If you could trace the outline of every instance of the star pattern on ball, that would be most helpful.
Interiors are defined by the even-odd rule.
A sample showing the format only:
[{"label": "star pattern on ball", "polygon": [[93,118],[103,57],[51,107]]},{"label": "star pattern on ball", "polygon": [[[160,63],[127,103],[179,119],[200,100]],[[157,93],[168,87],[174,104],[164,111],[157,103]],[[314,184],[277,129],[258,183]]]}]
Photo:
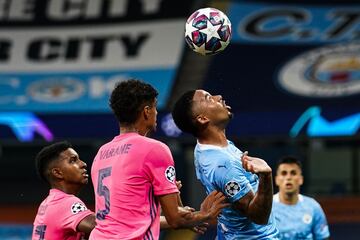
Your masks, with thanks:
[{"label": "star pattern on ball", "polygon": [[217,25],[213,25],[211,22],[211,21],[208,20],[207,23],[207,27],[206,29],[198,30],[201,32],[207,34],[207,41],[208,41],[213,37],[218,38],[216,39],[221,39],[221,38],[218,33],[218,31],[221,27],[222,26],[221,24]]},{"label": "star pattern on ball", "polygon": [[205,55],[209,53],[211,53],[211,52],[210,50],[206,50],[205,48],[205,44],[207,43],[202,44],[200,47],[199,47],[195,45],[194,45],[196,52],[201,53],[199,54]]},{"label": "star pattern on ball", "polygon": [[231,37],[231,24],[229,20],[225,14],[219,10],[214,8],[203,8],[195,11],[188,19],[185,24],[185,41],[190,48],[194,51],[202,55],[212,55],[222,51],[226,48],[230,41]]},{"label": "star pattern on ball", "polygon": [[186,29],[185,27],[185,37],[188,36],[191,38],[192,38],[192,32],[197,31],[195,30],[199,30],[198,29],[194,27],[190,24]]}]

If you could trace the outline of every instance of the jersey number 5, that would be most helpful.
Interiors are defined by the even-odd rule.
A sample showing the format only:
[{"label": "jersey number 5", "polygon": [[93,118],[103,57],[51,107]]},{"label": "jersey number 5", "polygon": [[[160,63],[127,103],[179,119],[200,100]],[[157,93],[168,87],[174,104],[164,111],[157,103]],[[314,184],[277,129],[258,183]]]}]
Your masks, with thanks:
[{"label": "jersey number 5", "polygon": [[96,216],[96,217],[98,220],[102,220],[106,218],[104,217],[109,213],[110,209],[110,192],[109,190],[103,183],[104,178],[109,177],[111,174],[112,167],[107,167],[109,168],[100,169],[98,174],[98,178],[97,193],[99,196],[103,196],[105,200],[105,209],[97,211]]},{"label": "jersey number 5", "polygon": [[39,240],[44,240],[45,238],[46,225],[37,225],[35,229],[35,234],[38,235],[39,235]]}]

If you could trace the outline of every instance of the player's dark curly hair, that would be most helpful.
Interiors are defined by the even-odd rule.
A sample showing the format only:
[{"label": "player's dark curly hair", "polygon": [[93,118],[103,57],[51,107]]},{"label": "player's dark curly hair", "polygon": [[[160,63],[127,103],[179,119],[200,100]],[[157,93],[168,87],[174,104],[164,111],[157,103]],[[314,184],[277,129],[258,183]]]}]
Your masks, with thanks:
[{"label": "player's dark curly hair", "polygon": [[116,117],[120,123],[131,124],[135,122],[144,106],[152,104],[155,99],[158,95],[157,90],[150,85],[142,81],[135,79],[128,79],[130,80],[123,81],[117,84],[112,92],[110,97],[109,104]]},{"label": "player's dark curly hair", "polygon": [[197,137],[197,128],[193,118],[192,108],[193,102],[193,98],[196,90],[192,90],[185,92],[176,102],[172,111],[172,116],[176,125],[178,126],[178,128],[184,132],[190,133],[196,137]]},{"label": "player's dark curly hair", "polygon": [[63,142],[58,142],[45,147],[40,150],[40,152],[36,155],[35,162],[37,173],[40,178],[50,184],[49,171],[48,173],[49,167],[51,162],[58,160],[59,156],[61,153],[69,148],[72,148],[72,146],[69,142],[65,141],[61,141]]},{"label": "player's dark curly hair", "polygon": [[302,168],[302,164],[300,160],[299,161],[298,157],[290,155],[286,155],[288,156],[284,156],[279,159],[276,166],[276,170],[278,169],[281,164],[294,164],[298,165],[301,170]]}]

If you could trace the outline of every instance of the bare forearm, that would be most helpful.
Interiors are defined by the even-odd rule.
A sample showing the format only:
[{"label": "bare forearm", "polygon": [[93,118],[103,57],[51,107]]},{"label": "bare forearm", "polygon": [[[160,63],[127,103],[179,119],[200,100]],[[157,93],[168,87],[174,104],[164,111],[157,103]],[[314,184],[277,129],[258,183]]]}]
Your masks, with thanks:
[{"label": "bare forearm", "polygon": [[175,219],[168,221],[169,225],[169,227],[177,229],[178,228],[190,228],[198,225],[203,222],[205,222],[209,220],[209,216],[199,211],[195,212],[190,212],[180,207],[178,208],[179,210],[178,215]]},{"label": "bare forearm", "polygon": [[272,177],[271,173],[263,173],[259,174],[259,183],[258,190],[253,199],[250,201],[249,206],[248,212],[249,214],[249,218],[258,224],[267,224],[271,211],[272,207],[273,193],[272,181]]},{"label": "bare forearm", "polygon": [[162,230],[171,228],[171,227],[166,220],[165,216],[160,216],[160,229]]}]

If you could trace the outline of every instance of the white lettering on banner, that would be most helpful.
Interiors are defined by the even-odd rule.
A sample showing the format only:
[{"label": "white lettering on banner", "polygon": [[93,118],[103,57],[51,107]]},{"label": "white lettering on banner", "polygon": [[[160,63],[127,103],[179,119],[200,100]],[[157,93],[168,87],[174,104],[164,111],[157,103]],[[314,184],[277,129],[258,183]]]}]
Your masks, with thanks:
[{"label": "white lettering on banner", "polygon": [[[106,0],[108,1],[100,0],[49,0],[46,2],[42,0],[0,0],[0,20],[15,21],[30,21],[34,19],[36,12],[36,5],[43,1],[47,8],[43,10],[45,19],[49,19],[61,21],[66,21],[78,19],[99,19],[103,17],[124,17],[127,13],[130,0]],[[161,4],[162,0],[138,0],[140,7],[138,10],[138,15],[156,14],[161,11]]]},{"label": "white lettering on banner", "polygon": [[[126,16],[128,3],[131,0],[110,0],[106,1],[102,0],[50,0],[48,10],[48,17],[51,19],[61,20],[78,19],[78,18],[89,19],[97,18],[101,17],[102,12],[105,6],[105,16],[118,17]],[[158,13],[160,10],[162,0],[141,0],[141,14],[151,14]]]},{"label": "white lettering on banner", "polygon": [[65,70],[107,70],[111,69],[122,70],[132,70],[148,68],[163,68],[175,66],[178,62],[181,52],[183,44],[183,19],[175,20],[159,21],[155,23],[109,24],[98,26],[68,27],[56,28],[34,28],[30,29],[26,28],[6,29],[2,32],[0,40],[0,69],[2,73],[6,72],[23,71],[31,72]]},{"label": "white lettering on banner", "polygon": [[32,20],[34,16],[34,8],[35,4],[34,0],[0,0],[0,20],[15,20],[20,21],[18,20],[25,21]]}]

